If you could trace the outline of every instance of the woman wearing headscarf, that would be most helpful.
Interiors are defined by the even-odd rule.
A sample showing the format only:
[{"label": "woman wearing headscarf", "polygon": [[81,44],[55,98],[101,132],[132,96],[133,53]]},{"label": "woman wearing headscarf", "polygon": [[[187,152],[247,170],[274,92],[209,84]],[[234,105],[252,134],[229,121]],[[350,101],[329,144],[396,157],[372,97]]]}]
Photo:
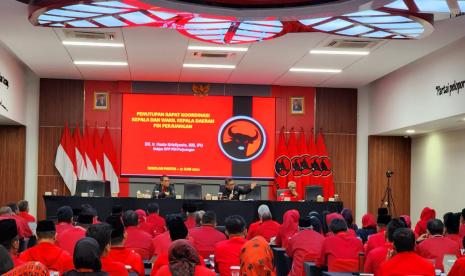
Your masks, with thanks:
[{"label": "woman wearing headscarf", "polygon": [[347,224],[348,229],[352,229],[355,231],[359,230],[358,229],[357,225],[353,223],[353,215],[352,211],[348,208],[344,208],[341,213],[341,214],[346,222]]},{"label": "woman wearing headscarf", "polygon": [[417,238],[426,233],[427,229],[427,222],[432,219],[435,219],[436,215],[435,210],[431,208],[427,207],[426,207],[422,210],[421,214],[420,219],[416,225],[415,227],[415,231],[414,231]]},{"label": "woman wearing headscarf", "polygon": [[326,220],[327,216],[332,212],[330,212],[326,210],[324,211],[323,211],[321,215],[322,219],[322,224],[323,234],[326,235],[329,231],[329,227],[326,221],[328,220]]},{"label": "woman wearing headscarf", "polygon": [[377,224],[375,218],[372,214],[368,213],[362,217],[362,228],[357,230],[356,232],[357,236],[361,238],[362,242],[365,244],[367,241],[369,236],[373,234],[377,233]]},{"label": "woman wearing headscarf", "polygon": [[216,276],[216,273],[212,271],[201,265],[200,259],[199,255],[193,246],[186,240],[181,239],[173,242],[169,250],[169,265],[165,265],[160,268],[154,276],[171,276],[169,275],[178,276]]},{"label": "woman wearing headscarf", "polygon": [[257,236],[245,243],[241,250],[240,259],[240,275],[247,276],[275,276],[276,274],[273,263],[273,253],[267,242],[262,236]]},{"label": "woman wearing headscarf", "polygon": [[100,259],[99,248],[99,244],[95,239],[87,237],[82,239],[77,242],[74,251],[73,257],[73,261],[75,269],[67,272],[62,275],[67,276],[77,276],[81,275],[96,276],[102,276],[109,275],[105,272],[102,272],[101,269],[102,265]]},{"label": "woman wearing headscarf", "polygon": [[319,233],[322,234],[324,233],[323,220],[323,216],[317,212],[315,211],[311,211],[308,215],[307,217],[314,217],[318,219],[320,223],[320,229]]},{"label": "woman wearing headscarf", "polygon": [[298,226],[300,215],[298,211],[294,209],[286,211],[283,217],[283,224],[279,226],[278,234],[277,234],[275,242],[276,246],[286,248],[288,243],[289,238],[293,236],[298,230]]},{"label": "woman wearing headscarf", "polygon": [[0,245],[0,275],[2,275],[12,269],[13,269],[14,266],[13,261],[8,251],[4,246]]},{"label": "woman wearing headscarf", "polygon": [[401,214],[400,219],[403,220],[407,227],[407,228],[411,228],[411,220],[410,216],[406,215],[402,215]]}]

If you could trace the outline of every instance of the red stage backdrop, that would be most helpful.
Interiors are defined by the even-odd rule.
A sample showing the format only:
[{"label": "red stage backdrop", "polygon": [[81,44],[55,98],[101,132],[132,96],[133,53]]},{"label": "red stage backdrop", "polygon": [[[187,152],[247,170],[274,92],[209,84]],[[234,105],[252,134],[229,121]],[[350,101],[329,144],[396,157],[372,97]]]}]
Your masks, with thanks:
[{"label": "red stage backdrop", "polygon": [[232,177],[239,178],[273,178],[274,149],[275,145],[274,136],[275,131],[274,122],[268,118],[274,118],[275,99],[270,98],[218,96],[201,97],[174,95],[164,95],[124,94],[123,99],[122,128],[122,175],[155,176],[165,174],[172,176],[218,178]]}]

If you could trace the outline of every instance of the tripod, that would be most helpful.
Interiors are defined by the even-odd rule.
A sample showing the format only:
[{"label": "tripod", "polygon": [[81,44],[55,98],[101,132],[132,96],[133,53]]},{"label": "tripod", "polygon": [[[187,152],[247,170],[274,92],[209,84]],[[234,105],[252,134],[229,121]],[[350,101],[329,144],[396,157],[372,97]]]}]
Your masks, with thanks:
[{"label": "tripod", "polygon": [[[394,199],[392,194],[391,181],[390,182],[391,178],[390,176],[387,176],[387,186],[383,197],[381,201],[381,207],[382,207],[386,206],[388,210],[388,214],[392,216],[394,215],[395,216],[397,215],[397,211],[395,206]],[[391,212],[394,211],[394,213]]]}]

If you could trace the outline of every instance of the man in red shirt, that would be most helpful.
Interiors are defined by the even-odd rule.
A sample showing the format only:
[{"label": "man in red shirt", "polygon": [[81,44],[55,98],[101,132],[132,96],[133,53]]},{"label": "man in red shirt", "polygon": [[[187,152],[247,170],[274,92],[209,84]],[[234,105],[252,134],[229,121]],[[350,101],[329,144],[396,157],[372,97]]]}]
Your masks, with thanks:
[{"label": "man in red shirt", "polygon": [[185,224],[188,229],[196,227],[196,215],[197,207],[195,204],[191,203],[184,203],[182,207],[182,212],[186,215]]},{"label": "man in red shirt", "polygon": [[65,230],[58,235],[57,234],[56,244],[71,255],[74,254],[74,248],[78,240],[86,236],[86,230],[92,225],[94,216],[85,212],[81,212],[78,217],[76,226],[69,229]]},{"label": "man in red shirt", "polygon": [[129,210],[123,213],[123,221],[127,235],[127,238],[124,244],[127,248],[131,249],[139,253],[144,260],[151,260],[154,251],[152,243],[152,236],[146,232],[138,228],[139,219],[137,214],[133,210]]},{"label": "man in red shirt", "polygon": [[393,255],[393,256],[381,266],[379,276],[408,275],[435,276],[435,269],[432,263],[416,254],[414,251],[415,243],[415,236],[412,230],[407,228],[396,229],[393,237],[394,243],[394,250],[388,253],[388,258]]},{"label": "man in red shirt", "polygon": [[298,194],[296,190],[296,182],[294,181],[289,181],[288,184],[288,189],[284,191],[284,192],[280,194],[277,200],[280,201],[298,201]]},{"label": "man in red shirt", "polygon": [[67,271],[73,269],[73,260],[70,254],[55,245],[56,230],[54,222],[49,220],[42,221],[39,221],[37,227],[36,232],[38,239],[38,244],[28,249],[20,254],[20,260],[26,262],[36,261],[41,263],[47,267],[49,271],[56,271],[62,274]]},{"label": "man in red shirt", "polygon": [[146,217],[146,221],[140,224],[139,228],[145,231],[154,237],[166,231],[165,224],[165,219],[159,215],[159,206],[156,202],[152,202],[148,204],[147,209],[148,216]]},{"label": "man in red shirt", "polygon": [[272,220],[272,215],[267,205],[261,204],[258,209],[259,221],[251,224],[247,235],[247,239],[249,240],[256,236],[261,236],[265,238],[269,243],[272,237],[276,237],[279,230],[280,224]]},{"label": "man in red shirt", "polygon": [[220,242],[216,244],[214,251],[215,259],[215,270],[222,276],[231,276],[230,266],[240,266],[240,260],[239,258],[242,246],[248,241],[245,238],[247,232],[244,219],[238,215],[234,215],[226,218],[225,221],[226,233],[229,239]]},{"label": "man in red shirt", "polygon": [[226,236],[221,232],[216,229],[216,214],[212,211],[207,211],[202,217],[201,223],[201,227],[192,228],[189,230],[189,234],[194,240],[194,246],[197,250],[200,255],[207,257],[214,253],[215,245],[219,242],[226,240]]},{"label": "man in red shirt", "polygon": [[460,214],[458,213],[454,213],[450,212],[445,214],[444,217],[445,233],[446,231],[445,237],[450,239],[454,241],[458,244],[461,249],[462,247],[462,238],[459,234],[460,224]]},{"label": "man in red shirt", "polygon": [[330,272],[335,261],[339,259],[352,260],[358,260],[359,253],[363,251],[363,245],[361,240],[347,232],[347,225],[344,219],[333,219],[329,227],[331,232],[333,233],[333,236],[326,237],[323,243],[321,252],[319,257],[316,262],[317,266],[321,267],[328,266]]},{"label": "man in red shirt", "polygon": [[36,222],[36,221],[35,217],[29,214],[29,206],[28,201],[24,200],[22,200],[18,202],[18,207],[19,211],[18,215],[24,219],[28,222]]},{"label": "man in red shirt", "polygon": [[427,259],[431,259],[435,260],[435,265],[436,269],[441,269],[439,270],[444,271],[443,262],[444,255],[448,254],[453,255],[460,257],[460,246],[454,241],[443,236],[444,230],[444,225],[441,220],[437,219],[433,219],[427,222],[427,231],[426,235],[422,235],[417,241],[421,241],[416,248],[416,252],[421,256]]},{"label": "man in red shirt", "polygon": [[128,276],[128,272],[125,267],[123,263],[118,262],[112,259],[109,254],[111,247],[111,235],[112,229],[110,225],[106,223],[97,223],[99,224],[94,224],[89,227],[86,232],[86,236],[94,239],[98,242],[99,246],[99,250],[102,267],[102,271],[107,272],[111,276]]},{"label": "man in red shirt", "polygon": [[72,223],[73,221],[73,211],[71,207],[69,206],[61,206],[57,211],[57,220],[56,229],[57,235],[59,235],[63,232],[74,227]]},{"label": "man in red shirt", "polygon": [[4,219],[0,221],[0,245],[4,246],[6,250],[8,250],[9,254],[13,261],[15,267],[23,263],[18,258],[19,242],[18,235],[18,231],[16,223],[14,219]]},{"label": "man in red shirt", "polygon": [[127,236],[120,216],[111,216],[107,218],[106,222],[111,225],[112,229],[111,236],[111,248],[109,253],[109,257],[115,261],[122,263],[127,266],[131,267],[130,271],[134,271],[140,276],[144,276],[145,274],[144,266],[142,258],[139,254],[134,251],[124,247],[124,242]]},{"label": "man in red shirt", "polygon": [[369,252],[375,248],[380,246],[384,246],[385,242],[385,238],[386,234],[385,233],[387,224],[388,224],[391,219],[391,217],[392,216],[388,215],[388,211],[387,208],[379,208],[378,210],[377,223],[377,233],[369,236],[369,237],[366,244],[365,256],[368,256]]},{"label": "man in red shirt", "polygon": [[379,275],[379,270],[382,264],[386,261],[387,257],[388,251],[393,249],[393,243],[392,245],[394,233],[397,229],[406,228],[406,226],[401,219],[393,218],[388,224],[386,230],[386,241],[384,246],[380,246],[370,251],[370,253],[365,257],[364,272],[366,273],[370,273],[375,275]]},{"label": "man in red shirt", "polygon": [[12,203],[7,206],[3,207],[0,208],[0,220],[3,219],[14,219],[16,223],[18,231],[18,236],[20,240],[21,241],[26,238],[30,238],[33,234],[26,220],[16,214],[18,211],[17,207],[15,203]]},{"label": "man in red shirt", "polygon": [[300,231],[295,234],[289,239],[286,251],[287,255],[292,258],[292,267],[289,276],[301,276],[303,272],[303,263],[306,261],[315,261],[320,255],[323,243],[325,239],[323,235],[320,234],[321,228],[321,224],[318,218],[311,216],[313,217],[306,217],[299,220],[299,229]]}]

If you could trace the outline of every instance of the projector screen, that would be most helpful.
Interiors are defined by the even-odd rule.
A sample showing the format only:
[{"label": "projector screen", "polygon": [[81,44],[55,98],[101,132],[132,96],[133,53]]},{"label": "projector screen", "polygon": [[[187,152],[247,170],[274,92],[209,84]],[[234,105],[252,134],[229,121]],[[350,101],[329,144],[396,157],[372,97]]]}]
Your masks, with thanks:
[{"label": "projector screen", "polygon": [[121,172],[123,176],[159,176],[164,174],[174,177],[223,178],[229,177],[249,179],[272,179],[274,175],[275,121],[275,98],[252,97],[210,96],[205,97],[173,95],[123,94]]}]

